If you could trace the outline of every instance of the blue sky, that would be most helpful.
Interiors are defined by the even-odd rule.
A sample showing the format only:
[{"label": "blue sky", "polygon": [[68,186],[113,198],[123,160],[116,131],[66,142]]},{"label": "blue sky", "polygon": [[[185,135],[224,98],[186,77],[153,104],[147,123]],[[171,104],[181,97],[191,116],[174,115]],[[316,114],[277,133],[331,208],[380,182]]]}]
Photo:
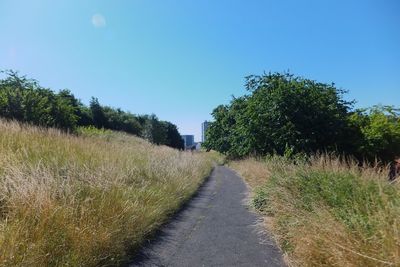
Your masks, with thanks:
[{"label": "blue sky", "polygon": [[339,87],[350,91],[346,98],[358,100],[357,107],[365,107],[380,103],[400,106],[400,1],[395,0],[357,1],[314,1],[198,0],[186,0],[66,1],[47,1],[0,0],[0,69],[13,69],[38,80],[44,86],[56,90],[67,88],[87,104],[91,96],[97,96],[102,104],[123,108],[137,114],[154,113],[161,119],[171,121],[177,124],[182,134],[195,134],[195,139],[200,140],[201,121],[211,118],[210,113],[217,105],[230,102],[231,95],[244,95],[244,77],[251,74],[289,70],[294,74],[324,82],[334,82]]}]

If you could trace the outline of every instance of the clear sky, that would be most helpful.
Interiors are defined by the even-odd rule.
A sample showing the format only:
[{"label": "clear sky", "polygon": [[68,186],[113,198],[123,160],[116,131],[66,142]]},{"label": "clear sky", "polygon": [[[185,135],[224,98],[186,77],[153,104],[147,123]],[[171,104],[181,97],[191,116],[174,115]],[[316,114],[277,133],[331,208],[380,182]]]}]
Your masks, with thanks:
[{"label": "clear sky", "polygon": [[154,113],[160,118],[177,124],[182,134],[195,134],[195,139],[200,140],[201,121],[211,118],[210,113],[216,105],[228,103],[232,95],[238,96],[244,94],[244,77],[251,74],[289,70],[294,74],[324,82],[334,82],[339,87],[350,91],[346,98],[358,100],[357,107],[365,107],[380,103],[400,106],[400,0],[323,1],[277,0],[147,0],[105,1],[0,0],[0,69],[13,69],[38,80],[44,86],[56,90],[68,88],[86,104],[92,95],[98,97],[102,104],[119,107],[137,114]]}]

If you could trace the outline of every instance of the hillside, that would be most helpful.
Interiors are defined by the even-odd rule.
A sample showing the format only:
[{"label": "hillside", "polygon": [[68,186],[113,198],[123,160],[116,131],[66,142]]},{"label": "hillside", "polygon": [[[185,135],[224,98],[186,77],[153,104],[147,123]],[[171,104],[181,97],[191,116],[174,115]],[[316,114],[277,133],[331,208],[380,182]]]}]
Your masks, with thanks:
[{"label": "hillside", "polygon": [[218,157],[211,153],[196,153],[182,152],[163,146],[155,146],[144,140],[127,134],[92,129],[80,130],[80,136],[66,134],[56,129],[44,129],[17,123],[0,120],[0,252],[0,266],[92,266],[121,264],[135,250],[145,237],[158,227],[191,196],[209,173]]}]

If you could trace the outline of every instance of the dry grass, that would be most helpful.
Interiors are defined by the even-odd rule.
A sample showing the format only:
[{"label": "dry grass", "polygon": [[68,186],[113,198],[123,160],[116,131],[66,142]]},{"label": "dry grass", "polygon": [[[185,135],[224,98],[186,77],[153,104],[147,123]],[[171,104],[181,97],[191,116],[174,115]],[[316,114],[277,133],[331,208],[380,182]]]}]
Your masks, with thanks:
[{"label": "dry grass", "polygon": [[370,167],[360,168],[354,163],[346,163],[335,157],[321,156],[312,158],[309,162],[299,162],[295,164],[284,159],[276,157],[263,160],[247,159],[229,164],[240,173],[254,190],[253,201],[254,206],[266,216],[266,227],[270,230],[285,253],[290,266],[400,266],[400,187],[399,183],[389,184],[386,179],[386,170]]},{"label": "dry grass", "polygon": [[107,266],[121,264],[134,251],[147,235],[158,227],[186,200],[191,196],[209,173],[219,156],[208,153],[185,153],[165,147],[154,146],[139,138],[119,133],[107,132],[82,136],[67,135],[52,129],[47,130],[11,122],[0,121],[0,266]]}]

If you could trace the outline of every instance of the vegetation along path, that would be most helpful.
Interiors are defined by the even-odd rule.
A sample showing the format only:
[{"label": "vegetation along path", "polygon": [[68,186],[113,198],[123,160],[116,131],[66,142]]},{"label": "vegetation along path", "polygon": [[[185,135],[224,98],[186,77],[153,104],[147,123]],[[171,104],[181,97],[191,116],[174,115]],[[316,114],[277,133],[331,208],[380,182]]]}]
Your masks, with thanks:
[{"label": "vegetation along path", "polygon": [[243,181],[230,169],[221,166],[215,168],[209,179],[202,187],[197,194],[169,224],[162,229],[156,239],[148,243],[133,261],[130,266],[227,266],[284,266],[281,254],[272,241],[267,235],[263,234],[257,225],[260,219],[256,214],[250,211],[246,205],[247,190]]}]

